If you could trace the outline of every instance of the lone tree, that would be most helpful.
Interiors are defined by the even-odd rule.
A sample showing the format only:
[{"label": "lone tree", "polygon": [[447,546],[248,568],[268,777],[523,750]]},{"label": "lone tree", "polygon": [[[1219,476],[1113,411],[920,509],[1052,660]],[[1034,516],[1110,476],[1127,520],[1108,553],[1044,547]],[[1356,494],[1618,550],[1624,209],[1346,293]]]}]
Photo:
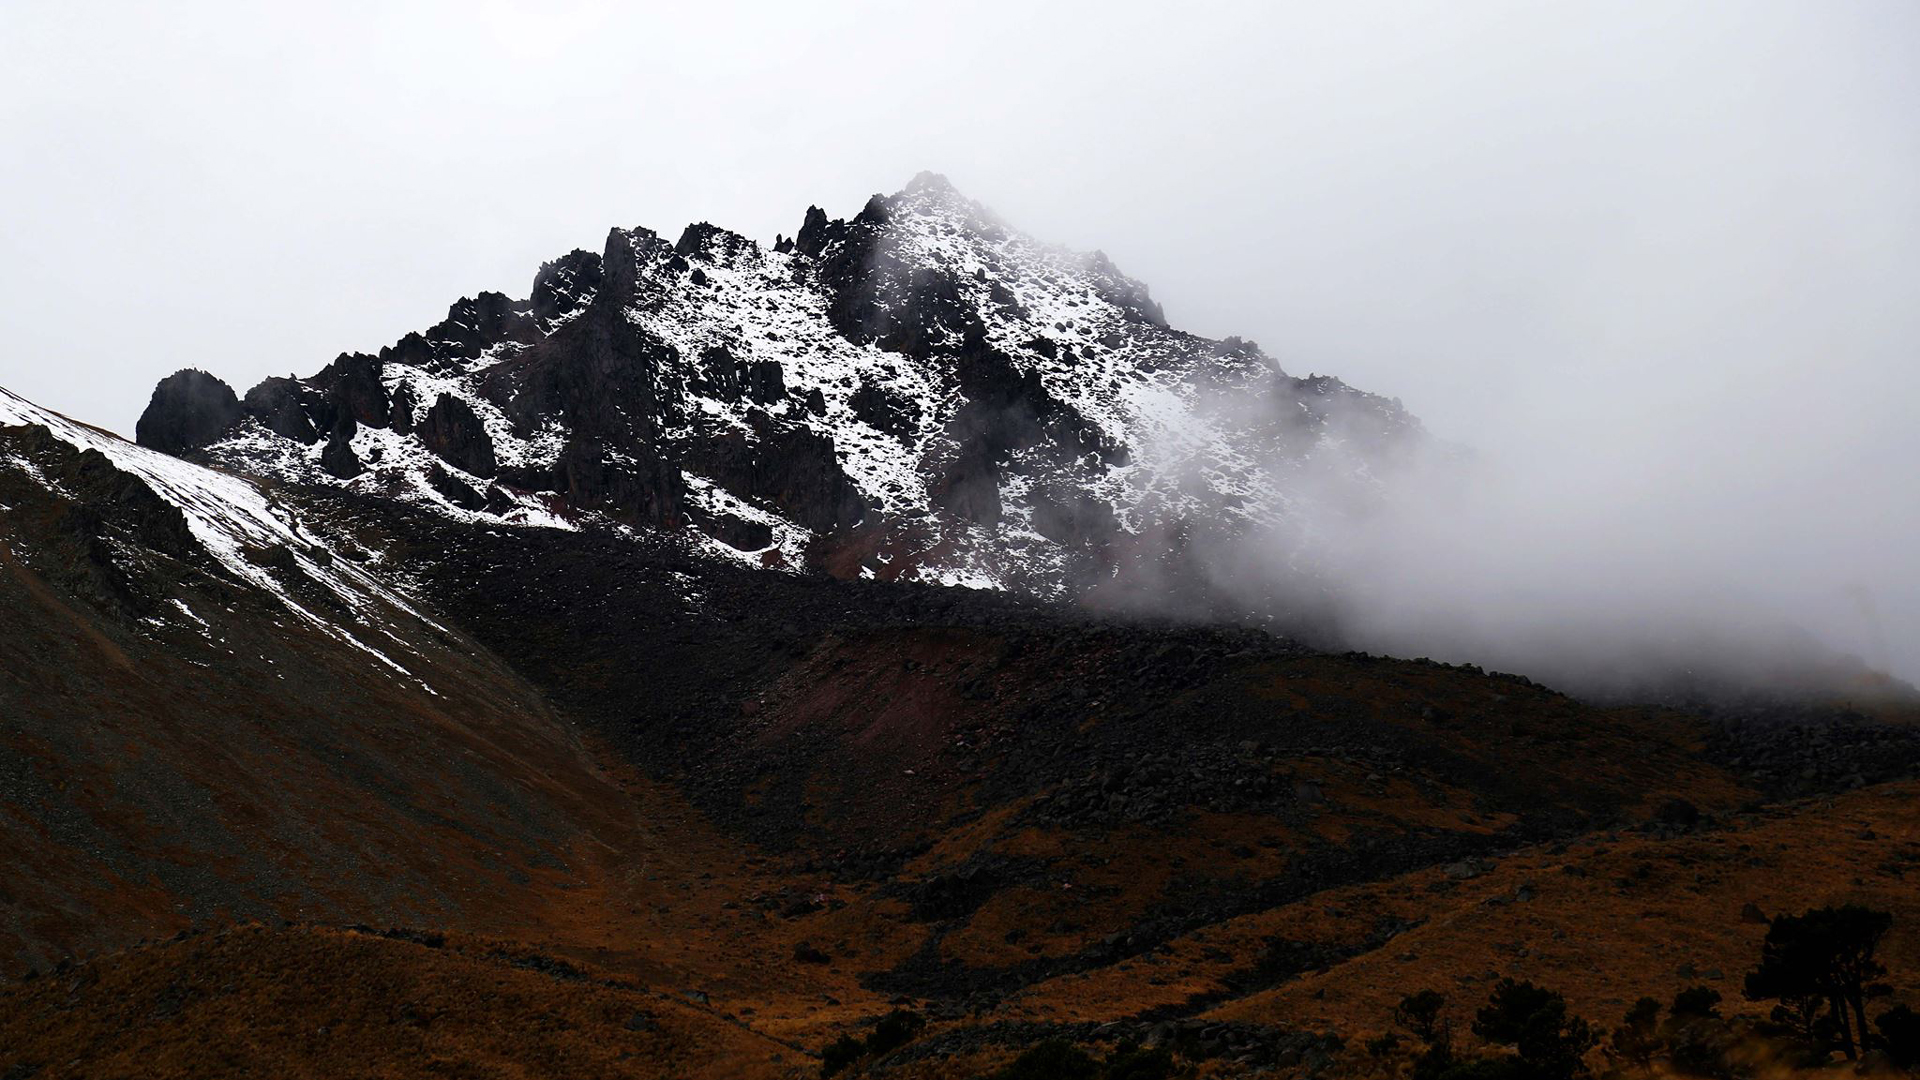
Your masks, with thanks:
[{"label": "lone tree", "polygon": [[[1764,940],[1760,965],[1745,978],[1745,996],[1750,1000],[1774,1000],[1782,1003],[1774,1011],[1775,1020],[1791,1024],[1817,1046],[1823,1042],[1824,1028],[1830,1027],[1846,1057],[1855,1060],[1868,1035],[1864,1003],[1868,981],[1886,972],[1873,956],[1892,924],[1891,914],[1851,904],[1813,910],[1799,916],[1784,916],[1774,919]],[[1823,1003],[1828,1011],[1824,1018],[1817,1015]]]},{"label": "lone tree", "polygon": [[1413,1080],[1437,1080],[1455,1064],[1452,1046],[1451,1024],[1439,1016],[1446,1005],[1444,995],[1429,988],[1403,997],[1393,1014],[1394,1022],[1408,1030],[1423,1043],[1425,1048],[1413,1062]]},{"label": "lone tree", "polygon": [[1626,1014],[1623,1023],[1612,1031],[1608,1050],[1617,1059],[1636,1066],[1644,1073],[1650,1074],[1652,1059],[1662,1045],[1658,1021],[1661,1005],[1657,999],[1642,996]]},{"label": "lone tree", "polygon": [[1476,1034],[1490,1043],[1514,1047],[1517,1053],[1517,1080],[1570,1080],[1587,1072],[1584,1057],[1597,1041],[1586,1020],[1569,1014],[1564,996],[1527,982],[1503,978],[1498,982],[1487,1004],[1479,1010],[1472,1028]]}]

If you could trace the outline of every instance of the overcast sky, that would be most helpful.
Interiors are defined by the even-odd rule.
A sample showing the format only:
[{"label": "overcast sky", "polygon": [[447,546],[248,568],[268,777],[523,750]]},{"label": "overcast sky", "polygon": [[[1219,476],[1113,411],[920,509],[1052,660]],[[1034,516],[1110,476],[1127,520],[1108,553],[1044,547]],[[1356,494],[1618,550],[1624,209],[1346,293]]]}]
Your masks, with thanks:
[{"label": "overcast sky", "polygon": [[1178,327],[1255,338],[1295,373],[1324,372],[1405,401],[1436,432],[1558,479],[1570,530],[1723,570],[1742,588],[1831,598],[1864,588],[1884,625],[1877,645],[1855,603],[1855,644],[1920,677],[1920,180],[1920,6],[1909,2],[1314,3],[674,4],[557,3],[125,5],[5,0],[0,28],[0,384],[77,417],[128,433],[156,379],[184,365],[211,369],[242,391],[266,373],[310,373],[343,350],[371,350],[437,320],[456,296],[492,288],[523,296],[538,262],[635,223],[669,233],[704,218],[763,239],[795,229],[810,201],[838,215],[930,168],[1037,236],[1106,252],[1153,288]]}]

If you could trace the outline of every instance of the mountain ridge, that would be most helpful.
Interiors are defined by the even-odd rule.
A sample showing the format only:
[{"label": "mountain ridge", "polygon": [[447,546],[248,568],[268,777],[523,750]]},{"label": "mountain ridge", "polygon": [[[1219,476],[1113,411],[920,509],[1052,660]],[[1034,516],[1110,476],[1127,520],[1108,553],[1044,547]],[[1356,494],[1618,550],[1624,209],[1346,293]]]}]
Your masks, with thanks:
[{"label": "mountain ridge", "polygon": [[[1205,339],[1170,328],[1150,292],[1098,252],[1079,254],[1031,240],[930,172],[893,195],[875,195],[849,220],[810,206],[798,231],[767,246],[701,221],[670,243],[647,228],[613,228],[599,253],[579,249],[541,265],[524,301],[488,291],[453,303],[445,320],[372,354],[343,354],[308,379],[268,378],[241,395],[185,372],[161,381],[138,428],[142,443],[276,481],[374,491],[478,522],[567,528],[587,518],[677,534],[709,554],[767,566],[1002,588],[1058,599],[1158,579],[1191,529],[1239,532],[1289,517],[1310,490],[1330,483],[1364,495],[1393,460],[1427,441],[1417,422],[1396,404],[1327,378],[1294,379],[1249,341]],[[1189,567],[1182,588],[1205,584]]]}]

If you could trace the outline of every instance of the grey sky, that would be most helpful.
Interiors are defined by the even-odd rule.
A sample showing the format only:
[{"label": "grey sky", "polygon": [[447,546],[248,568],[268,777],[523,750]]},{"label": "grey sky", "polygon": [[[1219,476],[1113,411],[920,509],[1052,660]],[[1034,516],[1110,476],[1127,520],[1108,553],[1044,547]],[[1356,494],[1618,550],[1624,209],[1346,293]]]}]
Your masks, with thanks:
[{"label": "grey sky", "polygon": [[608,226],[711,220],[763,238],[795,229],[809,201],[839,214],[931,167],[1036,236],[1106,252],[1153,288],[1176,326],[1256,338],[1293,372],[1322,371],[1403,400],[1440,435],[1472,443],[1529,476],[1530,508],[1606,552],[1724,574],[1734,586],[1819,608],[1850,644],[1873,651],[1857,615],[1834,599],[1856,584],[1876,597],[1896,668],[1920,677],[1920,502],[1913,468],[1920,445],[1920,6],[1904,2],[1225,4],[549,4],[119,5],[7,1],[0,21],[0,383],[73,416],[128,432],[156,378],[184,365],[207,367],[243,390],[265,373],[311,372],[341,350],[376,348],[437,319],[453,298],[491,287],[522,296],[539,262],[576,246],[597,247]]}]

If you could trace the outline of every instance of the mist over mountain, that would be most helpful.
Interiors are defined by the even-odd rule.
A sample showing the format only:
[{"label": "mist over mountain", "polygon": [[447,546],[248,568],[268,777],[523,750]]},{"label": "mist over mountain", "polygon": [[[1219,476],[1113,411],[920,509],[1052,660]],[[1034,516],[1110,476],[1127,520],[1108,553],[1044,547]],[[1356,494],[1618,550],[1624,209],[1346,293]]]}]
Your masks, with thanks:
[{"label": "mist over mountain", "polygon": [[542,265],[525,300],[489,292],[456,301],[443,321],[373,354],[343,354],[310,378],[271,377],[239,395],[214,376],[189,369],[162,381],[139,425],[141,443],[267,480],[391,498],[477,524],[576,529],[597,522],[662,532],[710,555],[782,571],[999,589],[1145,615],[1246,622],[1325,646],[1467,661],[1528,672],[1575,691],[1610,697],[1709,698],[1753,692],[1875,697],[1902,689],[1795,622],[1799,616],[1676,550],[1629,551],[1647,523],[1597,520],[1587,508],[1618,512],[1578,484],[1435,439],[1397,401],[1353,389],[1331,376],[1292,376],[1252,341],[1204,339],[1172,328],[1149,291],[1100,253],[1078,254],[1027,237],[935,174],[923,173],[897,195],[875,196],[850,219],[810,207],[794,234],[764,245],[707,222],[688,226],[673,243],[647,229],[613,229],[600,252],[578,250]]},{"label": "mist over mountain", "polygon": [[0,1077],[536,1078],[661,1080],[1782,1080],[1905,1075],[1920,1061],[1920,435],[1919,8],[1895,1],[1107,3],[621,5],[602,0],[159,6],[0,4]]}]

